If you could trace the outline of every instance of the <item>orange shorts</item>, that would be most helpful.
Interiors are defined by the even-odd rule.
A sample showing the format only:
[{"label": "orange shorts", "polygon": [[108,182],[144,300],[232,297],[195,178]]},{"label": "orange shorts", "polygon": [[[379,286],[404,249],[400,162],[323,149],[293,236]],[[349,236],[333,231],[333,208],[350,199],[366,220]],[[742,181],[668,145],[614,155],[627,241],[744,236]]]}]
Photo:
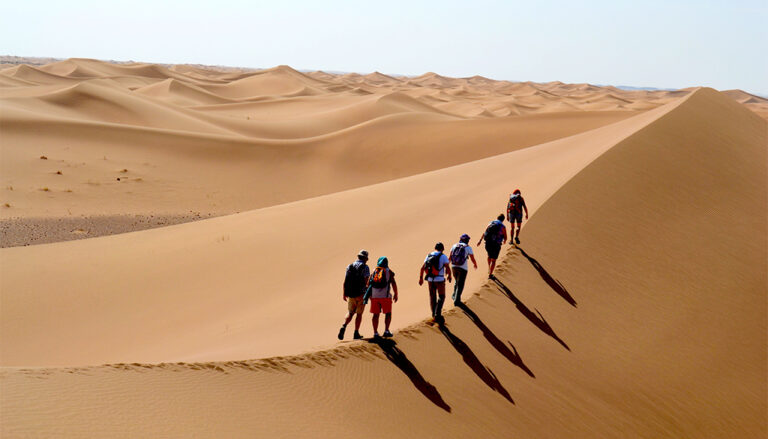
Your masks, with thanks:
[{"label": "orange shorts", "polygon": [[386,314],[391,313],[392,309],[392,298],[371,298],[371,303],[370,312],[375,314],[382,313]]}]

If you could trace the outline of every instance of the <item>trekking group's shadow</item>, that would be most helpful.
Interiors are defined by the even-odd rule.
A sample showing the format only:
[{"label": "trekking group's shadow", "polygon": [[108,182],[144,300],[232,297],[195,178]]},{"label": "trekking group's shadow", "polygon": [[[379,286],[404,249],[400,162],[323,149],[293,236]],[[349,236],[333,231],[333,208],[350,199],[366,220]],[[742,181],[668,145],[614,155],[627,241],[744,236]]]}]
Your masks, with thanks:
[{"label": "trekking group's shadow", "polygon": [[531,377],[535,378],[534,373],[526,366],[514,347],[511,342],[507,342],[512,349],[511,349],[494,334],[482,321],[473,310],[470,309],[468,305],[462,303],[457,305],[481,331],[488,342],[502,355],[512,363],[519,367]]},{"label": "trekking group's shadow", "polygon": [[575,299],[571,296],[564,286],[550,275],[537,260],[527,254],[519,245],[518,248],[523,256],[527,259],[538,272],[542,278],[553,290],[570,304],[575,307],[577,306]]},{"label": "trekking group's shadow", "polygon": [[[435,405],[450,413],[452,409],[443,399],[437,389],[424,378],[415,366],[397,346],[395,340],[380,338],[366,340],[380,347],[388,359],[404,373],[418,390]],[[445,324],[440,324],[439,329],[457,352],[461,355],[464,362],[488,387],[497,392],[514,405],[513,399],[490,369],[485,366],[473,352],[466,343],[454,334],[450,330]],[[463,303],[456,306],[475,324],[489,343],[503,356],[509,361],[520,368],[531,377],[535,378],[534,373],[527,367],[511,342],[506,344],[495,335],[469,306]],[[492,279],[503,294],[516,305],[517,309],[530,321],[542,331],[554,339],[570,352],[568,345],[561,339],[557,335],[538,310],[534,313],[519,300],[506,285],[494,276]],[[527,254],[523,249],[517,246],[521,253],[533,266],[545,282],[559,295],[570,304],[576,308],[576,302],[563,285],[551,276],[541,265],[538,261]]]},{"label": "trekking group's shadow", "polygon": [[367,341],[373,343],[379,346],[385,354],[387,358],[403,372],[411,381],[418,390],[433,403],[447,412],[451,412],[451,408],[443,399],[438,390],[423,377],[415,366],[397,346],[395,341],[391,339],[378,338],[374,338]]},{"label": "trekking group's shadow", "polygon": [[523,315],[543,332],[553,338],[569,351],[571,350],[566,343],[561,339],[557,335],[541,314],[536,309],[536,313],[533,312],[522,303],[498,278],[494,277],[493,279],[500,291],[512,301]]},{"label": "trekking group's shadow", "polygon": [[492,371],[483,365],[478,358],[465,343],[448,329],[444,324],[439,324],[440,331],[448,340],[451,344],[462,357],[464,361],[483,382],[489,387],[500,394],[511,403],[515,403],[509,394]]}]

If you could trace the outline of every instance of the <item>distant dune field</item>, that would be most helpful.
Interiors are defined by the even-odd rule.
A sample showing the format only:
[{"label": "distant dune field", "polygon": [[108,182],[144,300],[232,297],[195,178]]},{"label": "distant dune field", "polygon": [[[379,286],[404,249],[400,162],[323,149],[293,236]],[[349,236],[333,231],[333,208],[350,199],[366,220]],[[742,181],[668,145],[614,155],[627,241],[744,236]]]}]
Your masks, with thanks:
[{"label": "distant dune field", "polygon": [[[480,77],[450,78],[430,73],[418,77],[297,72],[286,65],[257,72],[72,59],[39,66],[17,65],[0,69],[0,226],[0,430],[3,436],[130,437],[764,437],[768,432],[768,314],[766,310],[768,243],[768,127],[764,99],[736,90],[627,91],[584,84],[509,82]],[[522,190],[531,211],[518,247],[504,246],[495,281],[487,278],[484,248],[476,248],[479,270],[470,270],[463,307],[446,306],[446,325],[428,323],[427,291],[417,283],[420,264],[437,240],[452,245],[463,232],[471,235],[473,245],[516,187]],[[340,298],[344,269],[361,247],[389,258],[400,287],[400,299],[393,309],[394,339],[335,342],[346,304]],[[361,333],[372,335],[368,312]]]}]

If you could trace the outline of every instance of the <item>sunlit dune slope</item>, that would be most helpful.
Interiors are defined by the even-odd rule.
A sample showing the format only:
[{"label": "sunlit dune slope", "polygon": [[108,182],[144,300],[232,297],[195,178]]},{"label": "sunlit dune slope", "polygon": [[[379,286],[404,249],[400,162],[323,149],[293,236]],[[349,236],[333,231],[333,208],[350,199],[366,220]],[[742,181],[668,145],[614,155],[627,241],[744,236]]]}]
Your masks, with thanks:
[{"label": "sunlit dune slope", "polygon": [[[116,365],[75,369],[4,369],[2,380],[3,434],[114,435],[290,436],[345,437],[365,432],[367,437],[470,437],[482,432],[485,437],[762,437],[766,435],[766,275],[761,263],[766,260],[766,122],[717,92],[704,88],[680,103],[585,134],[466,165],[360,190],[371,196],[402,184],[423,211],[431,199],[455,200],[455,188],[445,185],[424,195],[408,186],[410,182],[448,181],[451,171],[483,180],[480,174],[508,168],[515,174],[494,174],[503,186],[521,186],[536,212],[524,229],[521,249],[507,248],[496,281],[479,280],[481,271],[470,273],[475,294],[464,310],[452,310],[443,329],[420,324],[396,334],[393,342],[356,342],[296,357],[210,363]],[[272,292],[276,307],[247,309],[251,295],[234,298],[231,280],[246,274],[228,262],[205,288],[218,287],[215,300],[189,290],[172,314],[152,303],[157,315],[145,315],[137,334],[169,335],[167,345],[183,343],[202,335],[184,324],[185,317],[226,334],[236,327],[224,328],[221,310],[228,307],[258,320],[267,313],[279,313],[282,320],[320,332],[335,326],[304,317],[294,297]],[[246,247],[249,233],[242,225],[259,225],[262,215],[307,208],[308,202],[151,232],[33,248],[3,250],[3,291],[25,276],[4,261],[25,259],[36,252],[50,252],[42,261],[73,254],[79,271],[97,261],[82,258],[79,246],[101,246],[112,267],[115,253],[128,251],[150,235],[166,250],[187,230],[217,236],[200,225],[230,234],[225,245]],[[73,311],[59,297],[76,298],[82,313],[119,327],[107,309],[116,298],[91,267],[100,294],[88,298],[33,279],[25,299],[3,296],[3,312],[13,307],[13,315],[38,316],[41,324],[57,319],[40,306],[18,307],[36,301],[65,314]],[[482,202],[473,216],[445,215],[430,226],[432,232],[481,225],[504,203],[490,201],[508,191],[479,182],[470,191]],[[535,157],[555,159],[570,151],[587,166],[566,183],[569,166],[559,167],[557,183],[518,175],[520,161],[539,170]],[[396,321],[413,305],[426,310],[425,290],[414,288],[416,272],[406,254],[391,257],[403,285],[402,302],[395,306]],[[407,231],[426,232],[418,218],[378,225],[373,215],[373,229],[399,249],[414,238]],[[132,300],[147,305],[153,300],[128,273],[112,283],[131,282],[122,307],[130,313]],[[98,342],[105,335],[95,330],[74,337],[67,323],[39,331],[67,343],[78,337]],[[317,313],[332,312],[322,304],[335,300],[321,288],[299,288]],[[68,269],[45,264],[39,268],[59,280]],[[177,275],[165,264],[166,290],[176,288]],[[339,243],[338,237],[320,223],[324,242]],[[355,195],[356,191],[316,200],[335,209],[336,197]],[[274,339],[286,340],[288,329],[268,327]],[[139,348],[164,343],[156,339],[135,341]],[[210,261],[221,260],[222,252],[209,245]],[[339,248],[340,260],[358,247]],[[266,238],[259,238],[260,248],[275,249]],[[186,252],[199,253],[200,244],[190,243]],[[394,421],[369,424],[383,414]],[[375,240],[374,254],[389,248]],[[143,285],[157,282],[150,269]],[[72,349],[85,354],[89,347],[84,343]],[[301,254],[302,238],[290,242]],[[605,143],[597,149],[585,148],[586,143]],[[3,351],[4,361],[20,354]],[[172,259],[167,252],[152,262]],[[333,225],[349,226],[338,216]],[[308,277],[317,282],[317,274],[308,269]],[[386,206],[396,201],[381,197]]]},{"label": "sunlit dune slope", "polygon": [[[611,125],[542,145],[397,180],[208,221],[105,238],[0,251],[2,259],[2,358],[6,365],[75,365],[123,361],[163,361],[197,359],[227,359],[293,353],[327,343],[328,335],[317,328],[333,328],[337,323],[339,273],[362,246],[376,255],[387,254],[404,281],[403,297],[395,326],[412,323],[424,315],[422,294],[413,284],[421,261],[437,240],[449,243],[465,232],[477,236],[489,220],[504,208],[504,200],[515,186],[524,187],[531,198],[531,211],[560,185],[606,149],[676,106],[677,102]],[[299,326],[282,314],[288,306],[293,318],[304,322]],[[469,280],[469,288],[478,284],[480,275]],[[45,277],[35,277],[32,272],[47,272]],[[98,309],[98,320],[92,320],[93,310]]]},{"label": "sunlit dune slope", "polygon": [[[381,74],[304,74],[284,65],[265,70],[209,69],[189,65],[169,66],[141,63],[114,63],[75,58],[40,66],[20,65],[0,69],[0,129],[2,133],[0,172],[0,214],[5,228],[22,220],[32,227],[61,217],[63,229],[51,233],[50,241],[116,233],[108,228],[73,235],[66,227],[86,227],[73,223],[74,219],[106,216],[155,215],[196,218],[239,212],[370,185],[488,157],[597,128],[673,101],[678,97],[655,92],[625,94],[613,88],[562,84],[514,83],[479,77],[451,78],[429,73],[417,78],[397,78]],[[12,233],[19,238],[25,232],[13,229]]]}]

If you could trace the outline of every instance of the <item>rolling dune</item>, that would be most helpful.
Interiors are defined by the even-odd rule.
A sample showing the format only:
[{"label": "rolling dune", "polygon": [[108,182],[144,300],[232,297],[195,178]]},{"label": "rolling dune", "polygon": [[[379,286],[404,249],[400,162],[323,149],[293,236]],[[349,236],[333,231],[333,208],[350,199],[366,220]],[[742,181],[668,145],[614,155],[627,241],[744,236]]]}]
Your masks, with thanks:
[{"label": "rolling dune", "polygon": [[[768,432],[768,316],[765,311],[768,250],[768,122],[761,117],[759,98],[736,90],[628,91],[585,84],[515,83],[479,77],[450,78],[431,73],[413,78],[355,74],[301,73],[286,66],[254,71],[71,59],[39,67],[19,66],[0,70],[1,221],[4,243],[48,244],[0,248],[0,436],[275,437],[764,437]],[[494,281],[487,278],[484,249],[476,249],[480,269],[470,271],[462,307],[447,306],[445,326],[428,323],[427,289],[416,282],[421,261],[438,239],[449,245],[468,232],[474,244],[516,186],[523,190],[531,213],[518,246],[505,246]],[[394,309],[394,339],[334,342],[346,306],[340,296],[343,270],[361,247],[388,257],[401,289]],[[368,313],[360,332],[371,335]]]},{"label": "rolling dune", "polygon": [[[293,436],[338,437],[366,432],[370,437],[421,436],[467,437],[482,431],[485,436],[654,437],[760,437],[766,434],[766,315],[760,307],[767,287],[764,270],[752,262],[766,259],[766,187],[753,182],[766,180],[766,122],[711,89],[701,89],[682,101],[595,131],[447,169],[297,203],[163,229],[69,243],[3,250],[3,292],[18,291],[14,279],[26,279],[26,295],[3,295],[3,348],[9,345],[8,335],[29,337],[38,343],[11,342],[17,352],[3,351],[3,360],[28,357],[16,364],[38,365],[58,356],[62,365],[84,357],[97,360],[104,329],[124,328],[126,340],[103,344],[104,352],[132,348],[124,364],[74,368],[6,367],[2,374],[3,434],[115,435]],[[249,324],[247,332],[271,315],[275,320],[250,336],[273,334],[272,342],[288,343],[292,331],[336,327],[316,320],[340,306],[331,306],[320,269],[292,279],[298,300],[273,284],[263,298],[257,285],[266,280],[232,264],[251,255],[248,265],[278,275],[259,254],[266,247],[277,260],[279,249],[259,225],[273,217],[276,224],[315,207],[323,237],[291,240],[289,247],[299,252],[334,241],[332,257],[344,262],[360,245],[345,245],[335,230],[353,231],[340,214],[328,225],[322,214],[356,206],[354,199],[379,199],[398,208],[371,218],[370,250],[389,253],[402,284],[401,301],[395,308],[395,321],[406,321],[411,308],[425,309],[424,296],[408,273],[435,238],[413,239],[427,233],[441,236],[482,225],[512,185],[521,185],[536,211],[523,233],[523,246],[506,250],[496,281],[481,280],[481,271],[470,273],[474,294],[463,309],[453,308],[442,328],[419,323],[397,333],[392,341],[348,343],[299,356],[254,360],[241,349],[221,349]],[[482,203],[466,215],[423,228],[421,217],[408,212],[455,198],[454,173],[473,176],[477,184],[466,190]],[[39,324],[59,321],[55,328],[15,330],[6,324],[19,315],[36,316]],[[142,324],[127,330],[108,309],[113,306],[127,314],[140,307]],[[36,267],[50,274],[50,281],[24,274],[34,253],[47,255],[34,260],[59,262]],[[74,286],[71,293],[53,290],[52,283],[67,284],[90,277],[93,297]],[[181,273],[211,282],[196,289],[177,286]],[[44,346],[53,333],[78,356],[68,359],[62,347]],[[422,195],[412,189],[436,180],[449,185]],[[703,217],[701,212],[740,226],[714,237],[722,222]],[[503,184],[485,193],[483,175],[492,175]],[[145,289],[163,278],[166,293],[144,294]],[[382,411],[396,421],[368,425]],[[204,356],[205,327],[216,335]],[[173,355],[192,341],[194,356]],[[121,267],[121,274],[100,275],[101,267]],[[498,169],[530,170],[501,178]],[[250,286],[247,292],[233,294],[235,281]],[[131,272],[142,265],[143,281],[132,280]],[[220,268],[209,272],[188,265],[193,258],[201,266]],[[72,333],[73,324],[83,328],[83,334]],[[118,295],[108,282],[126,290]],[[57,252],[69,254],[65,265]],[[207,358],[236,361],[201,362]],[[296,321],[286,321],[285,308]],[[218,295],[202,294],[213,287]]]}]

